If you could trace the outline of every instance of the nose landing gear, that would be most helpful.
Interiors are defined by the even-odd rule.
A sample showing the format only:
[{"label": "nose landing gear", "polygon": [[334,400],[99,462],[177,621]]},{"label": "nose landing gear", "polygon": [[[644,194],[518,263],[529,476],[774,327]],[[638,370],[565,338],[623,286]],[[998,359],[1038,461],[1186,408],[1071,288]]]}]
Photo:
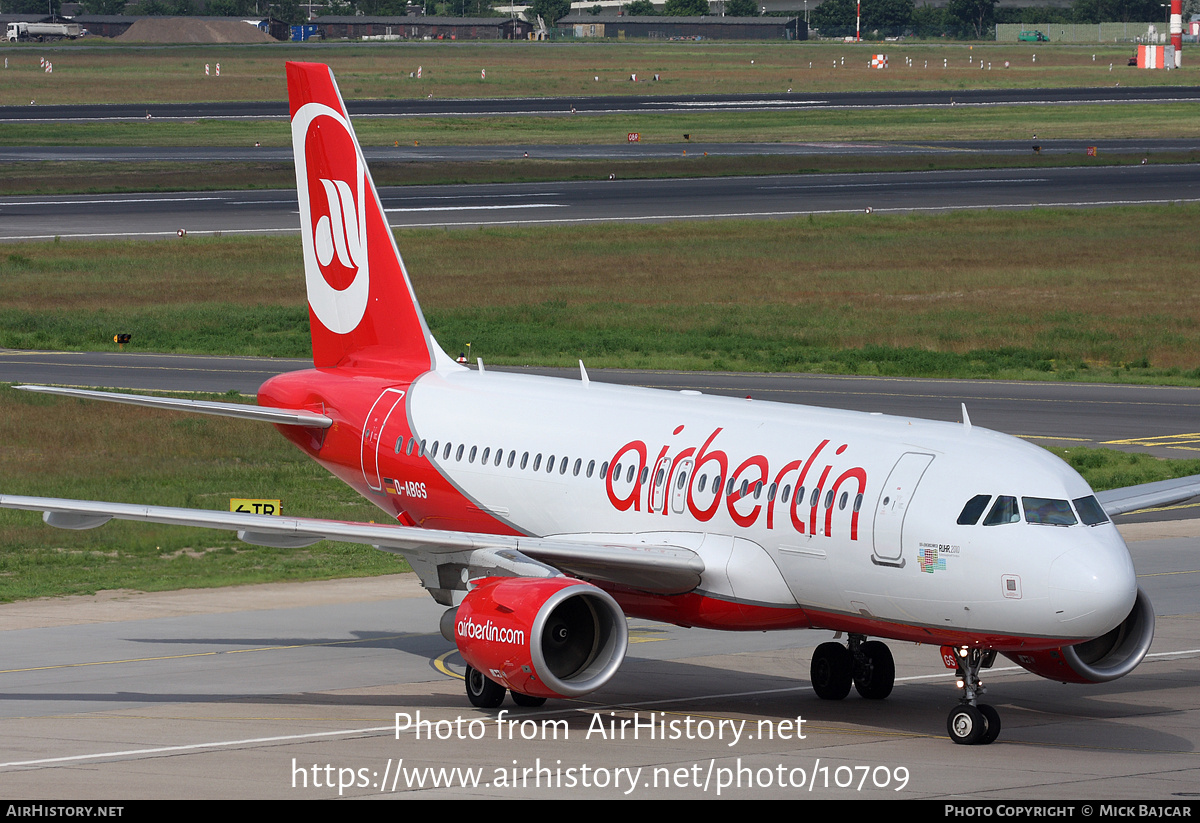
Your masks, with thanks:
[{"label": "nose landing gear", "polygon": [[1001,730],[1001,721],[998,713],[992,706],[976,702],[978,696],[987,692],[979,677],[979,669],[990,668],[995,658],[996,651],[962,647],[955,651],[958,666],[956,672],[963,694],[958,705],[949,714],[947,720],[947,732],[954,743],[968,745],[987,745],[997,739]]}]

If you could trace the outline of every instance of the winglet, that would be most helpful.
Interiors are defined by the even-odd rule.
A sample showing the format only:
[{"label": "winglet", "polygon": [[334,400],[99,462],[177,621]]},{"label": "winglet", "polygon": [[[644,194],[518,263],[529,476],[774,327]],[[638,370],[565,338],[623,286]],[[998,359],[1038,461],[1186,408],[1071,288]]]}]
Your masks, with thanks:
[{"label": "winglet", "polygon": [[965,403],[964,401],[961,406],[963,422],[965,429],[969,432],[972,427]]}]

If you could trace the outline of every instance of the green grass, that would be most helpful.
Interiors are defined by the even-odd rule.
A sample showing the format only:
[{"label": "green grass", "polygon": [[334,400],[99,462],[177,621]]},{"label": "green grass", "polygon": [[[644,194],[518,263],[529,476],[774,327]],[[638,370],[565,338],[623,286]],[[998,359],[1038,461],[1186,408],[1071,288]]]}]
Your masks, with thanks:
[{"label": "green grass", "polygon": [[[705,142],[905,141],[1027,139],[1036,132],[1042,140],[1145,138],[1147,122],[1153,122],[1155,138],[1200,136],[1200,114],[1192,103],[1130,103],[1118,105],[1083,104],[1070,106],[1012,105],[985,107],[962,106],[934,108],[818,109],[795,112],[748,112],[642,113],[614,115],[535,115],[516,117],[360,118],[355,121],[356,132],[363,146],[434,146],[465,145],[626,144],[628,132],[638,132],[643,143],[683,144],[686,133],[694,143]],[[42,124],[8,123],[0,134],[0,146],[253,146],[256,140],[265,146],[283,147],[292,144],[288,124],[283,121],[158,121],[67,123],[48,128]]]},{"label": "green grass", "polygon": [[[828,372],[832,373],[1200,383],[1200,282],[1177,255],[1193,241],[1200,205],[1100,209],[891,215],[829,215],[774,221],[710,221],[667,224],[397,231],[396,237],[434,334],[453,355],[468,340],[476,353],[492,363],[570,365],[580,356],[591,366]],[[0,257],[0,347],[110,350],[114,333],[130,332],[134,351],[306,356],[310,345],[297,238],[190,238],[156,241],[24,243]]]},{"label": "green grass", "polygon": [[[279,498],[286,515],[383,522],[384,515],[285,441],[272,426],[245,421],[206,418],[18,392],[6,387],[0,389],[0,464],[3,468],[3,493],[76,498],[228,510],[229,497]],[[46,527],[37,513],[0,510],[0,601],[128,588],[146,591],[290,580],[304,580],[389,573],[408,570],[398,559],[367,547],[323,542],[301,551],[243,545],[232,533],[116,521],[91,531],[67,531]]]}]

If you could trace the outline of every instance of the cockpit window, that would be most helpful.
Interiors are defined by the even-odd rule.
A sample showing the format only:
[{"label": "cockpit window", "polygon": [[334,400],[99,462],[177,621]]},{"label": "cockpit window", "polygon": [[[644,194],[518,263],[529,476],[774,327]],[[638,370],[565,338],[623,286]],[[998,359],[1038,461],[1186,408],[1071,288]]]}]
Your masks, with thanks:
[{"label": "cockpit window", "polygon": [[968,501],[964,507],[957,520],[958,525],[975,525],[978,521],[992,495],[983,494],[975,496]]},{"label": "cockpit window", "polygon": [[1073,501],[1081,521],[1086,525],[1091,526],[1106,522],[1108,522],[1109,518],[1094,496],[1087,496]]},{"label": "cockpit window", "polygon": [[983,525],[988,526],[1019,522],[1020,518],[1016,496],[997,496],[995,503],[984,520]]},{"label": "cockpit window", "polygon": [[1026,522],[1033,524],[1063,526],[1072,526],[1078,522],[1067,501],[1065,500],[1030,497],[1022,497],[1022,504],[1025,511]]}]

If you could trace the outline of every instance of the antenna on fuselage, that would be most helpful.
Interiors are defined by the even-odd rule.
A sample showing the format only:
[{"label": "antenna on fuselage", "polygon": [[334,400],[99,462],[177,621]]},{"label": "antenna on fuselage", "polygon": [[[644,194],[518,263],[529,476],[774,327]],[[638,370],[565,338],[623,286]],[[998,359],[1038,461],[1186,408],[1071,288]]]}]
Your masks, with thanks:
[{"label": "antenna on fuselage", "polygon": [[971,430],[972,426],[967,410],[965,402],[961,404],[962,416],[962,421],[964,426],[967,431]]},{"label": "antenna on fuselage", "polygon": [[583,362],[580,358],[579,363],[581,378],[582,383],[586,386],[590,384],[590,380]]}]

